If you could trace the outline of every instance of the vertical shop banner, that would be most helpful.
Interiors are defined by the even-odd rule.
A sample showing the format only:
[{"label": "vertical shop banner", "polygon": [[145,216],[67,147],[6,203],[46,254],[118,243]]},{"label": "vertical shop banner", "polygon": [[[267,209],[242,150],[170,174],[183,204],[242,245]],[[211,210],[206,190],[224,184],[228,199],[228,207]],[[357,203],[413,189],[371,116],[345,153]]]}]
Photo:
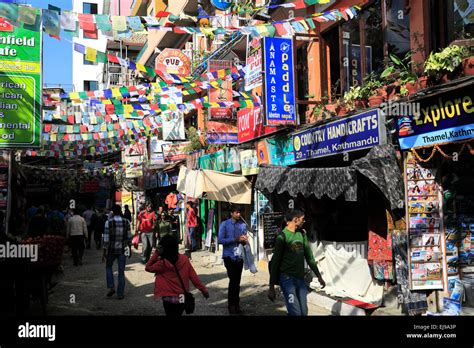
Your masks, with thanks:
[{"label": "vertical shop banner", "polygon": [[245,90],[249,91],[263,84],[262,75],[262,50],[261,39],[259,36],[255,36],[249,35],[248,39],[246,64],[245,77]]},{"label": "vertical shop banner", "polygon": [[[218,88],[213,88],[209,89],[209,103],[229,102],[233,102],[232,79],[230,75],[229,75],[223,79],[224,81],[220,84]],[[208,109],[209,113],[209,119],[214,120],[231,120],[233,115],[232,108],[218,107],[212,107]],[[218,71],[224,69],[232,69],[232,61],[222,60],[210,60],[208,64],[208,72],[213,72]]]},{"label": "vertical shop banner", "polygon": [[230,173],[240,171],[240,159],[239,152],[234,148],[230,149],[226,148],[210,154],[199,157],[199,169],[206,169],[210,170]]},{"label": "vertical shop banner", "polygon": [[0,28],[0,147],[9,148],[16,148],[23,147],[34,148],[40,146],[41,128],[42,66],[41,62],[42,52],[42,30],[32,31],[3,24]]},{"label": "vertical shop banner", "polygon": [[240,143],[252,140],[259,137],[275,132],[279,129],[276,127],[265,126],[263,116],[262,110],[259,106],[255,108],[247,108],[239,110],[237,114],[238,132],[238,142]]},{"label": "vertical shop banner", "polygon": [[162,146],[164,159],[165,163],[181,161],[186,159],[186,149],[189,145],[191,143],[187,142],[182,142],[180,143],[163,144]]},{"label": "vertical shop banner", "polygon": [[377,108],[363,113],[326,124],[322,126],[312,128],[293,134],[294,152],[295,160],[300,161],[310,159],[317,158],[364,149],[368,149],[377,145],[381,145],[386,143],[386,131],[384,118]]},{"label": "vertical shop banner", "polygon": [[254,175],[258,174],[259,170],[258,163],[257,154],[256,150],[244,150],[240,152],[241,166],[242,175],[245,176]]},{"label": "vertical shop banner", "polygon": [[180,111],[167,111],[162,113],[162,122],[163,136],[163,140],[167,141],[176,140],[185,140],[184,114]]},{"label": "vertical shop banner", "polygon": [[206,226],[206,233],[205,246],[209,248],[211,247],[213,230],[212,230],[214,218],[214,209],[210,208],[208,212],[208,218]]},{"label": "vertical shop banner", "polygon": [[178,49],[166,48],[160,53],[156,59],[155,64],[155,68],[160,71],[181,76],[189,76],[191,71],[191,64],[190,60],[182,51]]},{"label": "vertical shop banner", "polygon": [[411,288],[414,290],[443,289],[447,280],[444,264],[448,261],[445,257],[446,252],[443,220],[441,216],[443,203],[441,197],[440,187],[435,179],[437,174],[435,168],[423,167],[417,163],[415,158],[411,153],[407,153],[405,163],[405,173],[407,208],[407,213],[409,245],[409,257]]},{"label": "vertical shop banner", "polygon": [[[411,110],[411,114],[403,114],[403,110],[397,110],[402,117],[398,117],[398,133],[400,146],[402,150],[419,147],[430,146],[441,143],[457,141],[474,138],[474,103],[472,89],[472,85],[468,86],[442,94],[444,95],[424,99],[419,102],[419,110]],[[393,107],[390,111],[394,114]]]},{"label": "vertical shop banner", "polygon": [[263,40],[264,44],[265,94],[265,103],[266,107],[265,111],[266,121],[266,125],[293,124],[297,124],[296,99],[293,48],[293,43],[292,39],[265,37]]}]

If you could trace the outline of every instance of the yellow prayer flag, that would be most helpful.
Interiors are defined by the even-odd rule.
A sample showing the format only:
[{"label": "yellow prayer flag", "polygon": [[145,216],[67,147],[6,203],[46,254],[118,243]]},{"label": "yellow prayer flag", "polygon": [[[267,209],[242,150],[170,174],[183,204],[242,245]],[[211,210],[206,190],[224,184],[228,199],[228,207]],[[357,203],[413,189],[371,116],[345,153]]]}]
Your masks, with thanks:
[{"label": "yellow prayer flag", "polygon": [[136,64],[137,69],[141,72],[145,72],[146,74],[147,70],[145,68],[145,66],[141,64],[137,63]]},{"label": "yellow prayer flag", "polygon": [[50,136],[50,140],[54,142],[58,141],[57,140],[57,134],[53,133],[51,133]]},{"label": "yellow prayer flag", "polygon": [[122,96],[121,92],[120,94],[120,89],[118,88],[112,88],[112,96],[116,98],[121,98]]},{"label": "yellow prayer flag", "polygon": [[129,104],[125,104],[123,105],[124,109],[124,113],[127,114],[131,114],[134,110],[133,106]]},{"label": "yellow prayer flag", "polygon": [[85,58],[87,61],[96,62],[97,54],[97,50],[93,48],[87,47],[86,48],[86,53]]},{"label": "yellow prayer flag", "polygon": [[79,100],[80,98],[78,92],[71,92],[69,95],[70,99],[73,100]]},{"label": "yellow prayer flag", "polygon": [[73,133],[74,131],[74,129],[72,125],[67,125],[69,126],[65,126],[67,127],[66,130],[67,133]]},{"label": "yellow prayer flag", "polygon": [[87,141],[88,139],[88,134],[81,134],[82,139],[83,141]]}]

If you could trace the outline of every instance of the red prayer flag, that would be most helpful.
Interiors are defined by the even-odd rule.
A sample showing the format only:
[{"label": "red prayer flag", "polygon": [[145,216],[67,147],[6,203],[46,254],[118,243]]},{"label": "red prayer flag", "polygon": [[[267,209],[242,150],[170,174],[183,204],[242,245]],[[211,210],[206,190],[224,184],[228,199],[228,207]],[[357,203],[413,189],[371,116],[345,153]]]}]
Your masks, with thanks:
[{"label": "red prayer flag", "polygon": [[156,18],[160,18],[169,16],[171,13],[172,12],[160,11],[155,15]]},{"label": "red prayer flag", "polygon": [[118,57],[114,55],[108,54],[107,55],[109,62],[117,63],[118,64],[120,63]]}]

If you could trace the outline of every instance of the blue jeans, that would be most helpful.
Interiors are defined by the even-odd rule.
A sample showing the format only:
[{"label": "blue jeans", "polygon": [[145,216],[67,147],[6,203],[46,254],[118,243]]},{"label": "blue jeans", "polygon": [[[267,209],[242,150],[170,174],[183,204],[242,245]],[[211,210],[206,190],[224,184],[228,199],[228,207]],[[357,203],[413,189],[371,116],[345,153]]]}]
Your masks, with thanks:
[{"label": "blue jeans", "polygon": [[106,271],[107,289],[115,289],[114,283],[114,279],[112,267],[116,258],[118,261],[118,284],[117,293],[119,296],[124,295],[125,281],[125,276],[124,271],[125,273],[126,256],[123,254],[117,254],[117,255],[109,253],[107,256],[106,265]]},{"label": "blue jeans", "polygon": [[307,287],[304,278],[298,278],[281,273],[280,276],[280,286],[282,290],[285,300],[285,302],[289,316],[308,316],[307,297]]},{"label": "blue jeans", "polygon": [[195,237],[196,239],[195,232],[195,227],[189,227],[189,233],[191,241],[191,250],[194,251],[197,247],[197,243]]}]

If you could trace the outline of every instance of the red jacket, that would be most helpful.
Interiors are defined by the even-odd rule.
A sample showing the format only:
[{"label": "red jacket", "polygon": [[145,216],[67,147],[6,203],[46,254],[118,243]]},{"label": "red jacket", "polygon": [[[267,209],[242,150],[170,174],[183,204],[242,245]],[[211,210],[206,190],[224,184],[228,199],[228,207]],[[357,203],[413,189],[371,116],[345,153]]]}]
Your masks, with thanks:
[{"label": "red jacket", "polygon": [[[174,266],[167,260],[159,258],[159,257],[155,252],[147,263],[145,270],[152,273],[155,273],[155,285],[154,294],[155,298],[158,298],[166,296],[177,296],[185,294],[182,287]],[[196,273],[187,256],[180,253],[176,264],[187,291],[189,292],[189,281],[191,281],[195,287],[203,293],[208,292],[205,286],[201,282]]]},{"label": "red jacket", "polygon": [[154,224],[156,220],[156,216],[154,212],[153,211],[149,212],[145,211],[141,211],[138,217],[139,223],[139,228],[140,232],[145,232],[143,233],[152,232],[153,230]]},{"label": "red jacket", "polygon": [[188,208],[188,222],[187,224],[188,228],[192,228],[197,226],[197,217],[195,212],[194,209],[190,208],[189,210]]}]

